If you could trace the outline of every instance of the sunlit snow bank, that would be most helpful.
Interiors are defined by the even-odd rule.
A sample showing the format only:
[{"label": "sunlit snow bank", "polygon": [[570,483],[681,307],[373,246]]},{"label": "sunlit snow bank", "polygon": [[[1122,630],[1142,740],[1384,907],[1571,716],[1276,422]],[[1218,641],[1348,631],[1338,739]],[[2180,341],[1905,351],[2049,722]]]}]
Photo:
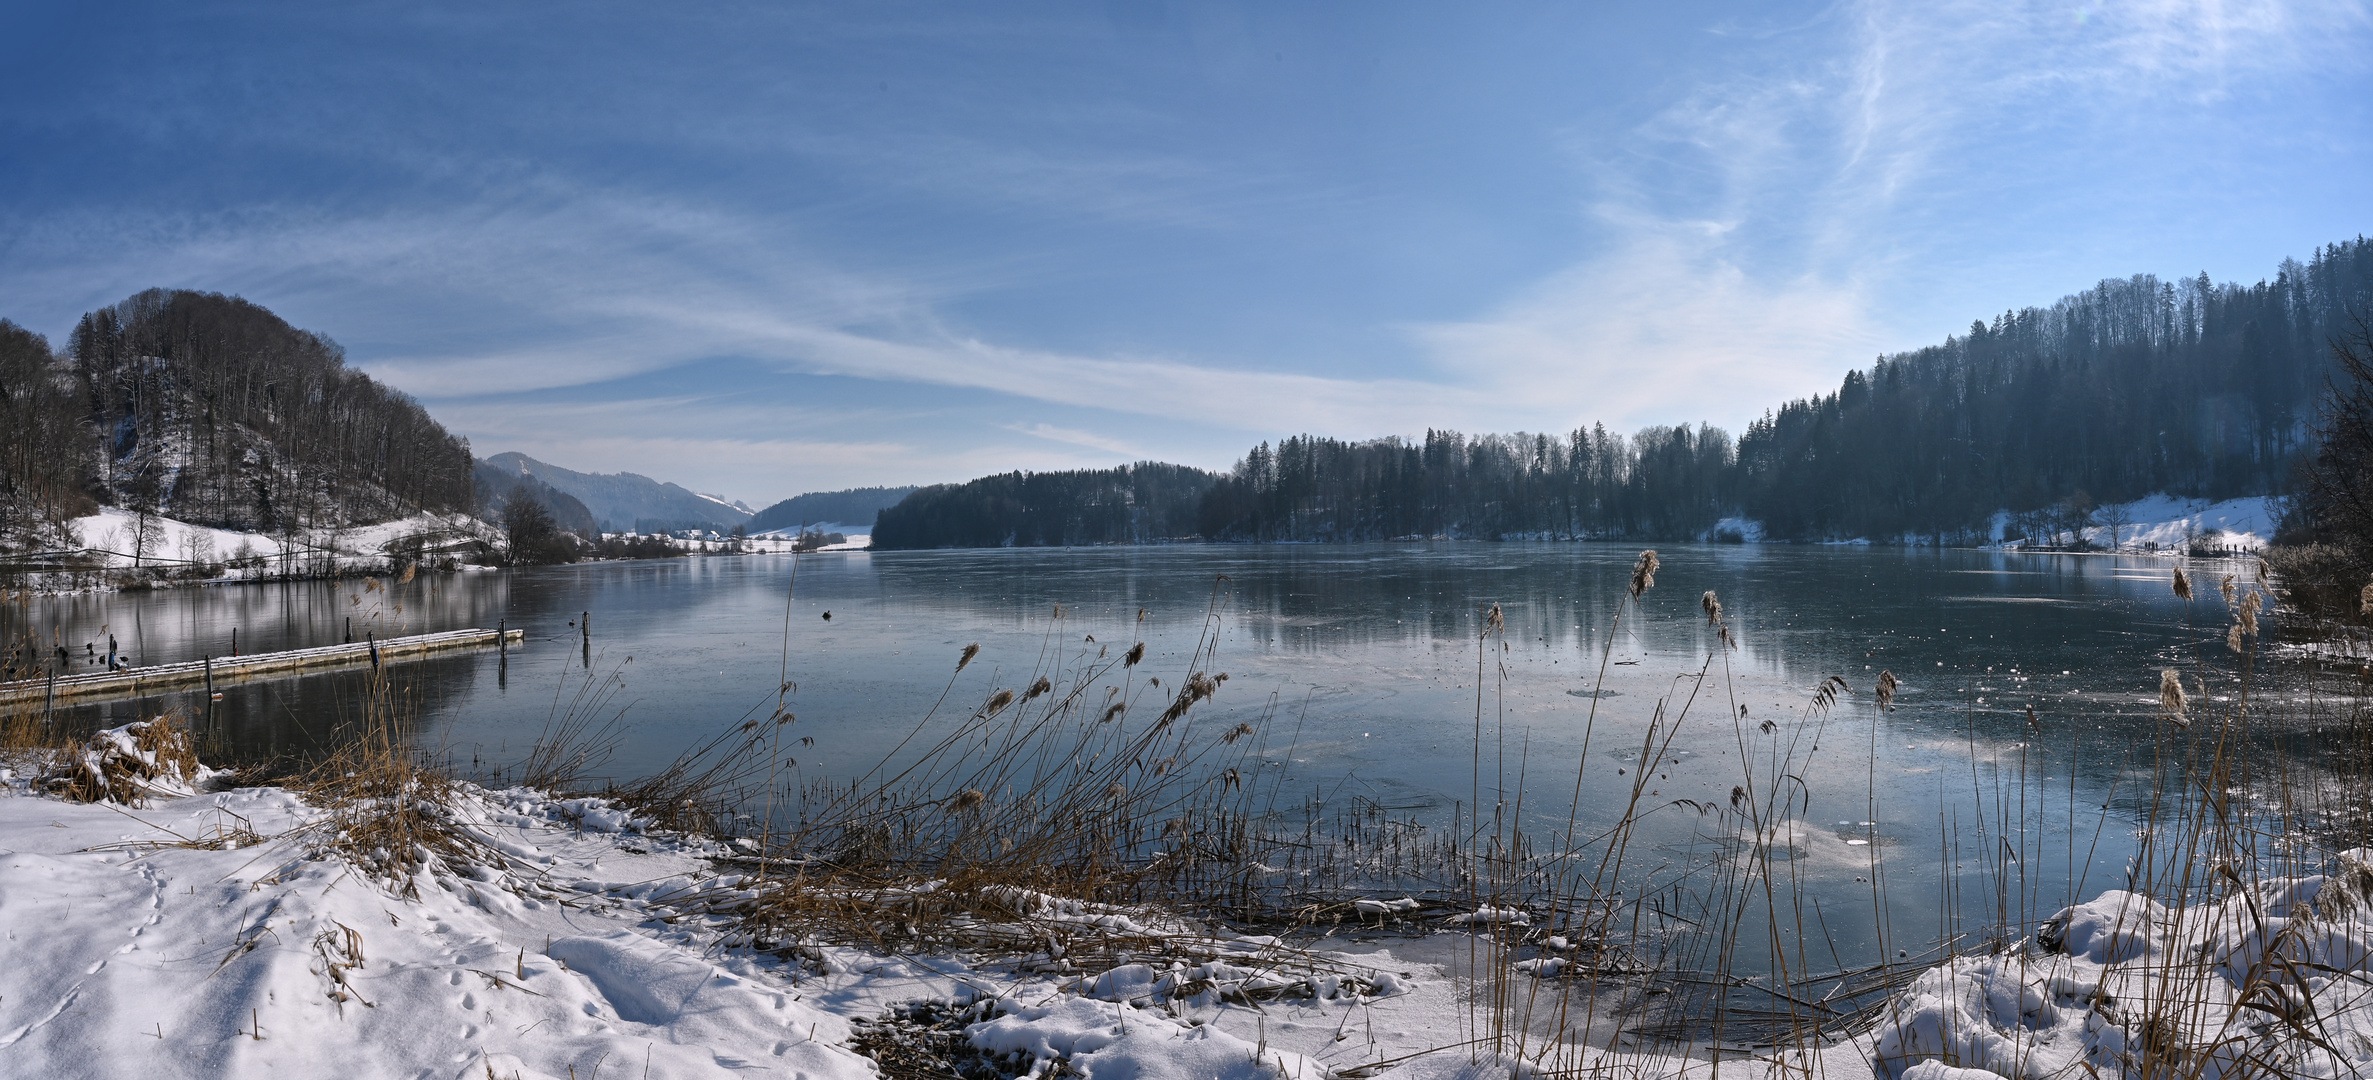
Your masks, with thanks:
[{"label": "sunlit snow bank", "polygon": [[[2145,896],[2114,891],[2062,913],[2042,927],[2033,948],[1963,959],[1926,973],[1893,1006],[1872,1040],[1876,1060],[1911,1080],[1970,1080],[1993,1076],[2035,1080],[2046,1076],[2358,1077],[2373,1069],[2373,932],[2366,903],[2373,881],[2372,851],[2357,849],[2341,855],[2339,875],[2272,880],[2219,903],[2176,912]],[[1930,1060],[1982,1072],[1956,1073],[1916,1064]]]}]

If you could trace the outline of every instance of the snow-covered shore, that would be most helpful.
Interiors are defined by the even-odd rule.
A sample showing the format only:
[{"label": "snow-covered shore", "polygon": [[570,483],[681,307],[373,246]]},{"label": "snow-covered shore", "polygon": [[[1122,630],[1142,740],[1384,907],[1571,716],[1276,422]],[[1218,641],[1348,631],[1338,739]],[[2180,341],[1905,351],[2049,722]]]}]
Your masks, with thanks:
[{"label": "snow-covered shore", "polygon": [[[935,1030],[1007,1075],[1046,1075],[1057,1063],[1092,1080],[1522,1077],[1579,1068],[1640,1077],[1712,1075],[1710,1060],[1629,1054],[1528,1036],[1525,1061],[1476,1051],[1487,995],[1456,915],[1430,935],[1353,941],[1236,935],[1164,916],[1023,897],[1043,918],[1165,937],[1206,960],[1126,958],[1099,971],[1048,958],[896,954],[812,940],[753,949],[713,913],[719,899],[754,895],[753,861],[732,845],[657,831],[605,801],[460,785],[452,807],[491,858],[477,865],[430,862],[415,899],[402,898],[320,841],[326,812],[283,787],[207,791],[169,783],[144,805],[68,802],[36,789],[22,758],[0,764],[0,1075],[76,1077],[694,1077],[741,1073],[851,1080],[878,1075],[879,1019],[914,1001],[943,1003],[958,1019]],[[1860,1035],[1818,1047],[1723,1055],[1728,1075],[1923,1080],[2038,1080],[2053,1076],[2361,1076],[2373,1066],[2373,851],[2339,856],[2336,875],[2276,878],[2181,911],[2120,891],[2064,912],[2015,945],[1927,970]]]},{"label": "snow-covered shore", "polygon": [[[2086,542],[2096,549],[2132,551],[2145,550],[2183,552],[2193,541],[2202,541],[2219,550],[2260,551],[2271,540],[2282,515],[2282,499],[2270,495],[2218,500],[2188,498],[2160,493],[2129,502],[2102,506],[2093,511],[2090,525],[2080,530]],[[1999,512],[1993,521],[1993,533],[2000,537],[2016,516]],[[2048,532],[2053,526],[2046,523],[2040,529]],[[2065,542],[2069,534],[2063,529],[2060,535]],[[2010,547],[2029,541],[2012,541]]]},{"label": "snow-covered shore", "polygon": [[[2070,546],[2080,537],[2095,551],[2145,551],[2183,553],[2197,541],[2218,551],[2261,551],[2271,541],[2282,514],[2281,499],[2273,495],[2211,500],[2162,494],[2091,509],[2085,526],[2072,530],[2047,511],[2025,514],[1997,511],[1987,527],[1988,547]],[[1764,524],[1752,518],[1724,517],[1698,538],[1703,541],[1757,543],[1767,540]],[[1908,534],[1892,538],[1854,537],[1823,541],[1835,545],[1890,544],[1917,548],[1934,542],[1933,536]]]},{"label": "snow-covered shore", "polygon": [[[139,516],[109,506],[69,523],[75,545],[38,556],[64,568],[31,573],[17,580],[31,593],[68,593],[117,588],[123,585],[209,584],[282,578],[366,575],[391,572],[412,562],[450,570],[484,570],[487,553],[499,553],[505,542],[500,527],[467,515],[422,514],[372,525],[277,535],[209,527],[156,515],[145,519],[150,533],[143,542]],[[792,551],[797,536],[768,533],[744,538],[661,535],[652,538],[676,554],[778,554]],[[864,551],[870,546],[870,535],[859,532],[819,551]],[[605,534],[604,539],[637,539],[640,534]]]},{"label": "snow-covered shore", "polygon": [[279,576],[287,574],[316,575],[385,572],[396,552],[418,546],[434,561],[449,548],[497,542],[501,533],[494,526],[466,515],[421,514],[376,524],[335,530],[303,530],[280,536],[209,527],[152,514],[146,520],[152,534],[142,543],[138,515],[109,506],[69,524],[81,552],[101,560],[110,571],[123,571],[138,567],[179,577],[198,576],[217,581]]},{"label": "snow-covered shore", "polygon": [[[732,852],[704,840],[644,832],[632,817],[599,801],[465,788],[461,810],[510,866],[442,866],[415,900],[400,899],[335,856],[310,853],[296,837],[322,813],[284,788],[249,788],[160,798],[143,807],[65,802],[30,790],[21,764],[0,771],[0,1075],[73,1077],[339,1076],[343,1078],[777,1075],[853,1079],[876,1075],[876,1065],[851,1047],[860,1025],[907,1001],[993,1001],[971,1038],[984,1055],[1011,1055],[1016,1072],[1060,1057],[1085,1072],[1150,1077],[1322,1077],[1337,1068],[1457,1042],[1449,985],[1394,975],[1419,969],[1375,948],[1335,960],[1349,974],[1329,996],[1255,1012],[1224,1005],[1132,1006],[1160,976],[1136,964],[1085,981],[1075,974],[1023,974],[954,957],[893,956],[822,944],[791,958],[721,944],[715,928],[685,909],[745,884],[747,871],[720,866]],[[1212,947],[1237,959],[1199,975],[1259,979],[1274,938],[1212,938]],[[1370,1024],[1397,1035],[1371,1041]]]}]

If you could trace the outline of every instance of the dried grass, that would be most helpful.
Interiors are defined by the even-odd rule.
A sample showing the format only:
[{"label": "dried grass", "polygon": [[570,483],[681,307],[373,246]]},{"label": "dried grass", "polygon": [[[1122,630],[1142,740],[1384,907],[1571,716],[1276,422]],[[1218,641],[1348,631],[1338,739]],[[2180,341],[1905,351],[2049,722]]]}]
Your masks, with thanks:
[{"label": "dried grass", "polygon": [[421,879],[447,876],[466,868],[509,869],[510,861],[482,839],[466,809],[471,801],[450,769],[434,762],[414,743],[411,711],[395,704],[384,674],[375,675],[360,721],[342,728],[329,750],[309,767],[282,782],[323,812],[319,818],[294,834],[313,858],[338,858],[402,898],[418,899]]}]

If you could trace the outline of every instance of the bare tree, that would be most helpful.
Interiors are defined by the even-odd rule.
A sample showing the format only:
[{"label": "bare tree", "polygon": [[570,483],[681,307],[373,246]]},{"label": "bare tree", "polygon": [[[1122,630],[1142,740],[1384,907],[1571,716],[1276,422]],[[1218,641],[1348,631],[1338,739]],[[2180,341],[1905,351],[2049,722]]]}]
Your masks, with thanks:
[{"label": "bare tree", "polygon": [[2100,507],[2095,516],[2100,525],[2108,529],[2110,534],[2110,550],[2115,551],[2122,547],[2124,531],[2133,521],[2130,507],[2125,504],[2113,503]]},{"label": "bare tree", "polygon": [[2304,467],[2306,485],[2302,500],[2310,528],[2322,538],[2346,549],[2361,564],[2373,564],[2373,325],[2366,310],[2355,311],[2351,328],[2331,342],[2335,370],[2327,378],[2326,395],[2318,427],[2319,449]]}]

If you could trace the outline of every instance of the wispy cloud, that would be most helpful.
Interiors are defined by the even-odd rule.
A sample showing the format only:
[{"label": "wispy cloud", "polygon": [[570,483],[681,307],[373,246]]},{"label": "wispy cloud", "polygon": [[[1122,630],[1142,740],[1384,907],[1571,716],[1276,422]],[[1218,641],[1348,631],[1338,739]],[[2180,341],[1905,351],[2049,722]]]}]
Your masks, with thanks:
[{"label": "wispy cloud", "polygon": [[1756,277],[1722,256],[1717,245],[1683,227],[1637,232],[1618,250],[1569,269],[1482,320],[1417,328],[1444,364],[1473,370],[1511,404],[1508,414],[1561,413],[1572,420],[1599,419],[1625,430],[1643,424],[1714,420],[1735,425],[1754,409],[1834,379],[1844,358],[1865,355],[1877,337],[1861,290],[1806,274],[1782,281]]},{"label": "wispy cloud", "polygon": [[1104,451],[1111,454],[1134,457],[1142,456],[1140,451],[1130,443],[1082,430],[1060,427],[1042,422],[1028,425],[1014,424],[1006,428],[1037,438]]},{"label": "wispy cloud", "polygon": [[[345,314],[338,336],[387,343],[356,357],[371,372],[417,394],[441,400],[593,384],[718,356],[748,357],[788,371],[988,390],[1021,398],[1130,414],[1192,417],[1201,423],[1263,433],[1304,429],[1358,435],[1413,431],[1430,424],[1488,424],[1509,404],[1459,380],[1355,379],[1293,373],[1290,357],[1270,368],[1222,367],[1158,357],[1074,354],[995,342],[948,327],[938,312],[943,301],[1000,286],[993,267],[949,265],[927,280],[839,270],[782,232],[724,212],[604,192],[538,205],[454,213],[169,222],[97,236],[46,225],[25,246],[81,246],[92,253],[63,276],[0,275],[0,287],[28,294],[57,321],[152,282],[243,291],[300,320],[308,307],[335,301]],[[54,249],[26,265],[77,261]],[[415,313],[438,309],[445,325],[422,326]]]}]

